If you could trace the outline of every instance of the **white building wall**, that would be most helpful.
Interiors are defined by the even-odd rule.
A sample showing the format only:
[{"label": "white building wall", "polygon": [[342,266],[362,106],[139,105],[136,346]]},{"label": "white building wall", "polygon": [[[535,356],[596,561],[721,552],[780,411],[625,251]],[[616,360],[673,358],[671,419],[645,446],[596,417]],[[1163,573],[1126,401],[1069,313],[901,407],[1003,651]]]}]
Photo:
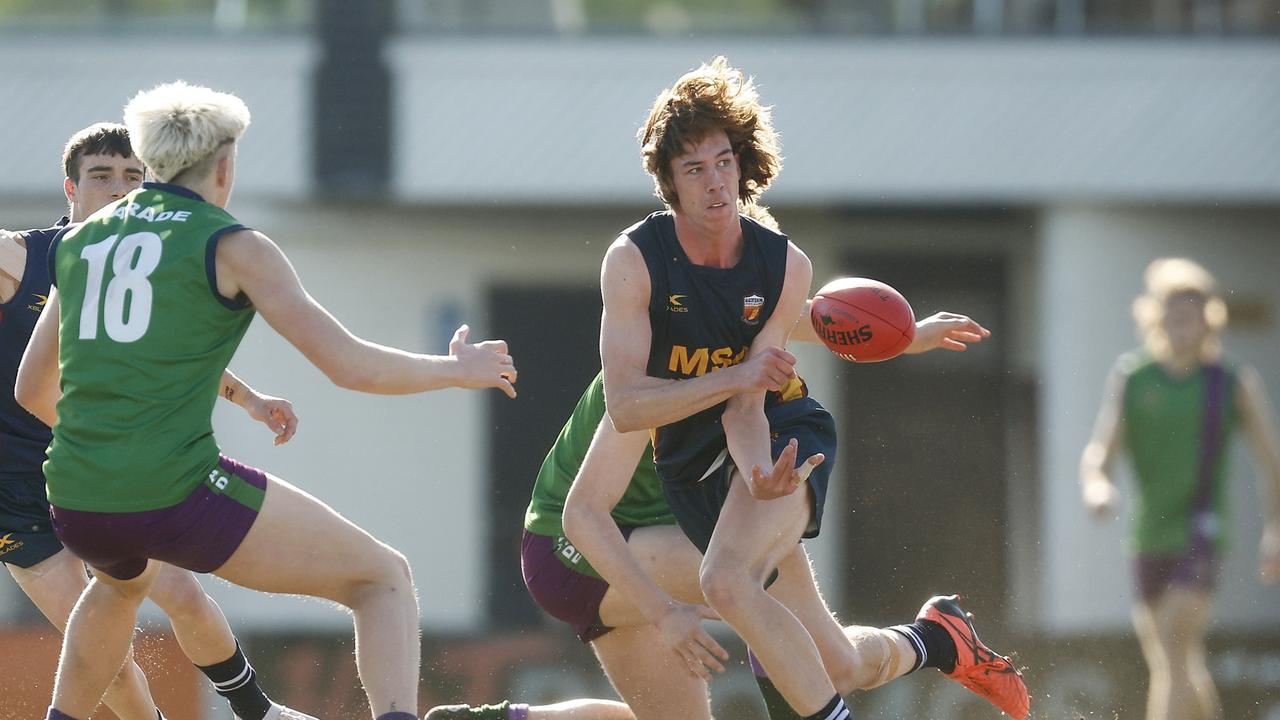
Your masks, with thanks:
[{"label": "white building wall", "polygon": [[388,53],[396,81],[396,173],[399,198],[440,202],[488,202],[495,198],[541,204],[639,202],[650,188],[640,169],[635,135],[656,95],[684,72],[720,53],[756,77],[764,101],[773,105],[788,168],[770,194],[773,201],[813,205],[832,203],[934,203],[1229,199],[1276,200],[1280,193],[1280,82],[1280,47],[1271,42],[1023,41],[824,39],[809,37],[706,37],[667,41],[617,37],[550,41],[544,38],[488,39],[405,36],[396,41]]},{"label": "white building wall", "polygon": [[240,146],[236,192],[269,197],[299,198],[310,190],[311,124],[310,117],[311,71],[316,55],[309,39],[301,37],[240,38],[126,34],[64,37],[19,37],[7,32],[0,36],[0,98],[6,110],[5,173],[0,174],[0,198],[27,195],[62,184],[61,151],[71,134],[97,121],[121,122],[123,106],[138,91],[178,79],[237,94],[246,101],[254,119]]}]

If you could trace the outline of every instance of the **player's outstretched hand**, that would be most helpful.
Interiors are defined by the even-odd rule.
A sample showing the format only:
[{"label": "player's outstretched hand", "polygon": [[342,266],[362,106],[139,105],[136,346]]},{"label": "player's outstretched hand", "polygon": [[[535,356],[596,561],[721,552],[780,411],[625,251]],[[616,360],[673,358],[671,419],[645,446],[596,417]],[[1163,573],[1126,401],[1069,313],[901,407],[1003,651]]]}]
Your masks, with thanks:
[{"label": "player's outstretched hand", "polygon": [[797,490],[808,478],[814,469],[823,463],[826,455],[819,453],[812,455],[799,466],[795,465],[798,449],[798,442],[793,438],[783,450],[769,474],[765,475],[758,465],[752,466],[751,479],[747,486],[755,499],[767,500],[788,495]]},{"label": "player's outstretched hand", "polygon": [[768,347],[747,361],[737,366],[737,371],[742,375],[744,391],[777,391],[783,388],[795,374],[796,357],[780,347]]},{"label": "player's outstretched hand", "polygon": [[1263,534],[1260,544],[1260,577],[1263,582],[1269,585],[1280,584],[1280,525],[1274,524],[1268,524]]},{"label": "player's outstretched hand", "polygon": [[449,352],[459,363],[460,374],[458,386],[468,388],[498,388],[511,398],[515,398],[517,394],[513,386],[517,379],[517,374],[512,357],[508,353],[507,342],[499,340],[490,340],[472,344],[467,343],[470,328],[465,323],[456,330],[449,344]]},{"label": "player's outstretched hand", "polygon": [[298,423],[298,419],[290,401],[280,398],[255,393],[251,393],[244,403],[244,409],[253,419],[263,423],[275,434],[274,444],[278,446],[288,442],[295,435]]},{"label": "player's outstretched hand", "polygon": [[687,604],[672,600],[667,611],[656,624],[663,641],[683,659],[690,673],[709,682],[712,678],[711,672],[724,673],[723,661],[728,660],[729,654],[702,627],[702,620],[718,620],[719,616],[713,610],[703,605]]},{"label": "player's outstretched hand", "polygon": [[969,344],[978,343],[991,335],[990,331],[965,315],[947,312],[939,312],[916,323],[915,338],[905,352],[911,354],[921,353],[940,348],[960,352],[965,351]]}]

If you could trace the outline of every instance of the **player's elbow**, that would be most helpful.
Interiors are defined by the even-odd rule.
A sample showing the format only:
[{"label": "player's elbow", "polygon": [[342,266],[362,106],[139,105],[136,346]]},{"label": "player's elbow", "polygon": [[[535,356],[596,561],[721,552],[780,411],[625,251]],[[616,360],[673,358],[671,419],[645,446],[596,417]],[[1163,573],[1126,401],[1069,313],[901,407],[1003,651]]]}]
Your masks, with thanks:
[{"label": "player's elbow", "polygon": [[611,394],[606,391],[606,402],[607,416],[612,423],[615,430],[619,433],[623,434],[647,429],[652,426],[645,423],[637,403],[631,400],[623,393]]},{"label": "player's elbow", "polygon": [[39,403],[39,394],[35,389],[32,383],[28,380],[20,373],[14,388],[14,396],[17,403],[26,410],[34,415]]},{"label": "player's elbow", "polygon": [[641,417],[639,413],[632,411],[620,408],[620,412],[610,411],[609,416],[616,431],[622,434],[644,430],[648,428]]},{"label": "player's elbow", "polygon": [[56,418],[54,409],[55,399],[41,387],[39,383],[28,379],[24,381],[21,373],[14,388],[14,396],[17,403],[28,412],[45,424],[52,427]]},{"label": "player's elbow", "polygon": [[564,534],[574,546],[580,545],[581,539],[587,535],[590,515],[588,510],[579,503],[573,502],[572,497],[565,505],[562,521]]},{"label": "player's elbow", "polygon": [[334,385],[347,390],[369,393],[377,392],[378,383],[375,374],[368,369],[354,363],[344,363],[340,362],[320,369]]}]

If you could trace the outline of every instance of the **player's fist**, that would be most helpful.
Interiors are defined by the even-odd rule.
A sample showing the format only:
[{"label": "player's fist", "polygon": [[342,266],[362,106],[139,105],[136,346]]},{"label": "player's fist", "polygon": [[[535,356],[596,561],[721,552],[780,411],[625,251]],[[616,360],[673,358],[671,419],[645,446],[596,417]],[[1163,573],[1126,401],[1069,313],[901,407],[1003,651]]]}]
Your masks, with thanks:
[{"label": "player's fist", "polygon": [[767,347],[738,367],[742,377],[743,392],[747,392],[764,390],[773,391],[781,390],[795,375],[796,357],[780,347]]},{"label": "player's fist", "polygon": [[1107,480],[1094,478],[1087,481],[1082,487],[1082,499],[1087,510],[1097,519],[1106,519],[1114,515],[1118,500],[1118,495],[1114,484]]},{"label": "player's fist", "polygon": [[465,323],[456,330],[449,344],[449,352],[458,364],[457,386],[467,388],[498,388],[510,397],[515,398],[517,394],[513,386],[517,379],[517,373],[513,359],[507,352],[506,341],[496,340],[483,341],[475,344],[467,344],[470,328]]}]

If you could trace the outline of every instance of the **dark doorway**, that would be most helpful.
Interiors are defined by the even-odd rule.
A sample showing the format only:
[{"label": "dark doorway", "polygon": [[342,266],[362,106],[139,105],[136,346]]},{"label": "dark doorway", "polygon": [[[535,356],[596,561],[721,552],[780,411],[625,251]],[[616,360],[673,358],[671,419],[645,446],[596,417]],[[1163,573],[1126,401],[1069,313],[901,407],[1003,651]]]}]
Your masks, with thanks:
[{"label": "dark doorway", "polygon": [[506,339],[519,371],[518,398],[514,401],[495,391],[489,398],[489,516],[483,520],[489,527],[488,615],[495,627],[516,627],[536,623],[539,613],[523,585],[519,556],[523,519],[535,478],[546,454],[586,386],[599,370],[598,339],[601,302],[598,287],[563,285],[494,286],[488,293],[488,317],[493,336]]},{"label": "dark doorway", "polygon": [[1004,615],[1007,583],[1006,400],[1008,378],[1007,365],[1006,269],[1003,259],[986,256],[953,255],[857,254],[848,256],[844,273],[877,278],[897,288],[912,304],[918,320],[941,310],[966,313],[993,331],[993,337],[962,354],[941,350],[878,364],[850,366],[841,385],[844,414],[840,439],[840,462],[849,486],[845,540],[849,569],[845,596],[859,624],[881,625],[902,621],[932,594],[959,592],[966,598],[970,610],[983,616],[984,628]]}]

